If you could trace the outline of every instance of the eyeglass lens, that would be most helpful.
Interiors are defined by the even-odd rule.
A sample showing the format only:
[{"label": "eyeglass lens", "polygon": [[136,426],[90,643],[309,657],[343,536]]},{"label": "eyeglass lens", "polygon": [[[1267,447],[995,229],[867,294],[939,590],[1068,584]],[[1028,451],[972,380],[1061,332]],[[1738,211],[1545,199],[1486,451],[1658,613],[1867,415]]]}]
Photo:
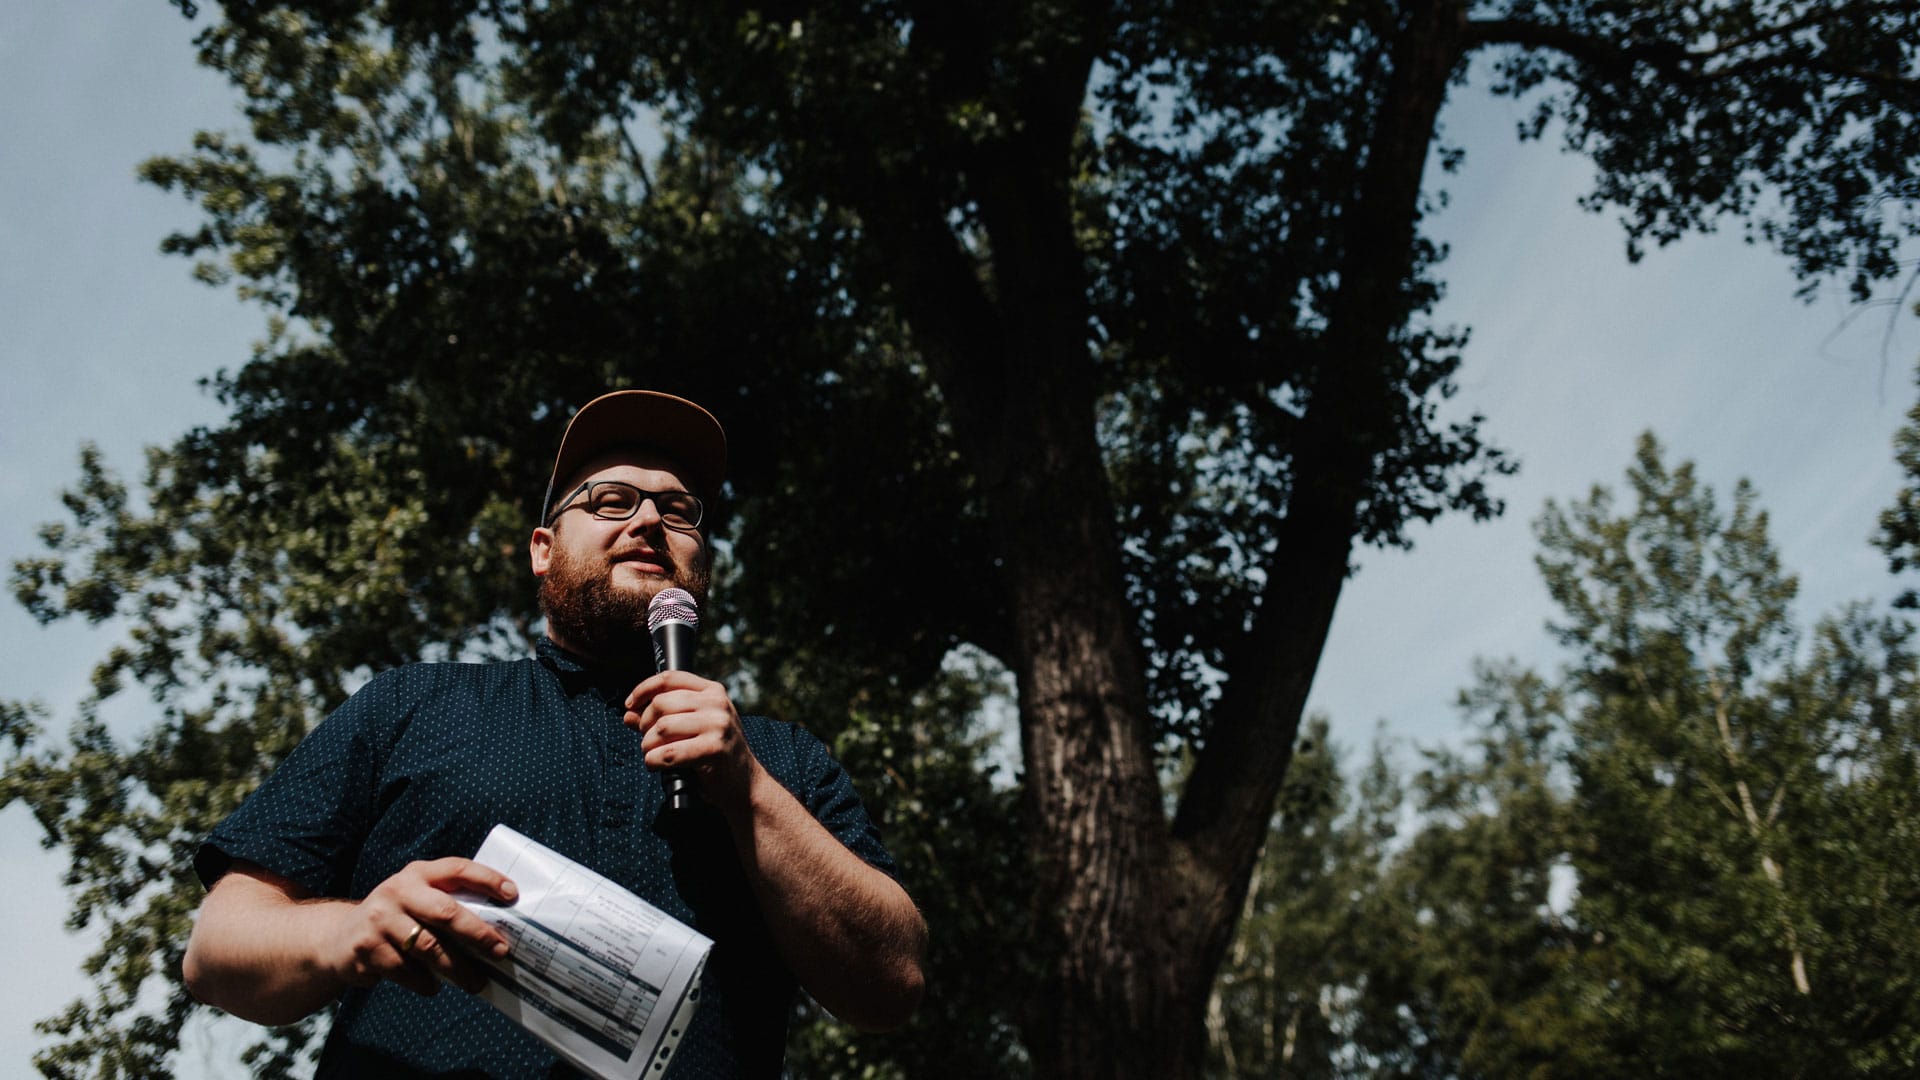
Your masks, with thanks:
[{"label": "eyeglass lens", "polygon": [[662,519],[667,525],[678,528],[695,528],[701,517],[702,507],[698,498],[689,493],[680,491],[650,492],[620,481],[600,481],[590,485],[583,504],[594,517],[603,519],[624,520],[634,516],[643,502],[652,499]]}]

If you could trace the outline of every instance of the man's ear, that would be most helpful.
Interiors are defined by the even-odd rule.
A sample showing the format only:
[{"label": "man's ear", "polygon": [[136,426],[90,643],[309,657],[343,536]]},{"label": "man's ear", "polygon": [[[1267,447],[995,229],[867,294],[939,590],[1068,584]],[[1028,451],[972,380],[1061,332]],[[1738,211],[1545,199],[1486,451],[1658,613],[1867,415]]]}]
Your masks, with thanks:
[{"label": "man's ear", "polygon": [[553,530],[545,527],[538,527],[533,530],[529,540],[529,556],[532,573],[537,577],[544,577],[550,569],[554,537]]}]

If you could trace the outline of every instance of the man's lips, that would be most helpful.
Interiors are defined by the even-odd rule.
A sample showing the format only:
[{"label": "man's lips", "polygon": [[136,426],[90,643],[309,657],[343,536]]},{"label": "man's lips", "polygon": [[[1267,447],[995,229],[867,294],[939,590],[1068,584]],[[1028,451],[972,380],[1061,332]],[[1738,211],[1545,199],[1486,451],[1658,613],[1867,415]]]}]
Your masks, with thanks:
[{"label": "man's lips", "polygon": [[647,551],[631,551],[614,556],[613,561],[616,565],[621,564],[632,565],[643,572],[666,573],[668,568],[667,559],[658,553]]}]

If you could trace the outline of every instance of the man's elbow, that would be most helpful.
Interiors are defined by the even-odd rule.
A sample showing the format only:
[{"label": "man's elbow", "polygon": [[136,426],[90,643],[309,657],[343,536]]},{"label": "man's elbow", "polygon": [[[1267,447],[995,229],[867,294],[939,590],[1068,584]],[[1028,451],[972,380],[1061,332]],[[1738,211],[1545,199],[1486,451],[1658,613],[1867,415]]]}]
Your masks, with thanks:
[{"label": "man's elbow", "polygon": [[206,963],[197,961],[190,952],[181,965],[185,990],[194,1000],[243,1020],[269,1027],[276,1027],[296,1023],[315,1010],[303,1007],[300,1003],[279,1000],[272,996],[237,987],[232,980],[223,980],[210,974]]},{"label": "man's elbow", "polygon": [[228,980],[221,979],[216,965],[209,962],[201,945],[200,936],[197,932],[190,940],[182,960],[181,971],[184,989],[194,1000],[237,1016],[242,1015],[235,1007],[232,994],[227,992]]},{"label": "man's elbow", "polygon": [[926,982],[921,959],[917,956],[904,958],[873,983],[856,1008],[849,1008],[840,1018],[862,1033],[875,1034],[897,1030],[909,1021],[924,997]]},{"label": "man's elbow", "polygon": [[231,1012],[228,1000],[232,995],[227,989],[232,979],[223,977],[220,965],[210,952],[217,950],[208,942],[212,934],[207,925],[204,906],[189,938],[181,960],[181,972],[184,989],[195,1001]]},{"label": "man's elbow", "polygon": [[262,985],[259,979],[249,977],[247,973],[224,966],[209,952],[218,950],[207,944],[205,933],[197,926],[180,963],[183,987],[194,1000],[244,1020],[268,1026],[282,1026],[297,1022],[315,1010],[297,999],[290,1000]]},{"label": "man's elbow", "polygon": [[912,1020],[928,987],[917,968],[912,977],[893,980],[885,990],[877,990],[857,1007],[850,1007],[841,1018],[857,1032],[871,1036],[899,1029],[906,1025],[906,1020]]},{"label": "man's elbow", "polygon": [[182,959],[181,970],[183,986],[188,994],[195,1000],[203,1004],[213,1004],[209,997],[206,966],[191,939]]},{"label": "man's elbow", "polygon": [[894,997],[895,1008],[890,1011],[873,1030],[878,1032],[895,1030],[907,1024],[920,1005],[924,996],[926,983],[922,965],[916,961],[909,970],[901,975],[898,989]]}]

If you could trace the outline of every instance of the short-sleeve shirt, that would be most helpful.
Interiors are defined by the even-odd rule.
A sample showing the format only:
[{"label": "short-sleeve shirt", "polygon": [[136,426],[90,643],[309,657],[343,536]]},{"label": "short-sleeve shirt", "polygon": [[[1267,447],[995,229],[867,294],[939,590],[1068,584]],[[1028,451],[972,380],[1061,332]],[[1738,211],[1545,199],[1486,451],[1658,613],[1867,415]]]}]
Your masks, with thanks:
[{"label": "short-sleeve shirt", "polygon": [[[659,775],[644,766],[640,735],[623,724],[624,700],[640,677],[595,669],[545,640],[532,658],[489,664],[414,664],[378,675],[319,725],[243,805],[213,831],[195,856],[195,869],[208,887],[236,861],[253,863],[323,896],[358,899],[413,860],[473,855],[494,825],[503,823],[595,870],[714,939],[695,1016],[668,1072],[678,1078],[778,1076],[797,982],[777,953],[735,857],[724,823],[710,808],[668,813]],[[342,995],[317,1076],[575,1076],[573,1069],[485,1001],[450,987],[427,998],[387,981]],[[845,773],[822,742],[797,725],[743,715],[743,733],[760,763],[852,852],[891,876],[897,871]]]}]

